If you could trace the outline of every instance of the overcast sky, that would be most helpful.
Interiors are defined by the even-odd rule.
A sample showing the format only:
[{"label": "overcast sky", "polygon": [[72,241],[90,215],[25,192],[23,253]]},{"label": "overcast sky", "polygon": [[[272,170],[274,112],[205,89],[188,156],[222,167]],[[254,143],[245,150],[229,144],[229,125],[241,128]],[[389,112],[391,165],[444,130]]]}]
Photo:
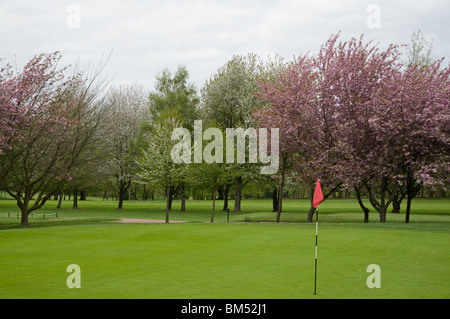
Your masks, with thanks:
[{"label": "overcast sky", "polygon": [[185,65],[190,73],[190,81],[200,88],[209,77],[235,54],[256,53],[262,57],[278,54],[288,59],[309,52],[314,53],[333,33],[342,32],[342,39],[349,39],[364,34],[366,40],[374,40],[384,47],[391,43],[409,43],[411,34],[420,29],[423,35],[434,43],[434,56],[450,58],[450,1],[375,1],[326,0],[320,1],[280,0],[241,0],[237,1],[199,0],[150,1],[138,0],[127,1],[109,0],[98,1],[58,0],[33,1],[29,0],[0,0],[0,57],[20,67],[34,55],[43,52],[62,51],[64,64],[87,63],[95,64],[112,52],[104,74],[116,84],[139,83],[149,90],[153,89],[155,77],[165,68],[173,71],[180,65]]}]

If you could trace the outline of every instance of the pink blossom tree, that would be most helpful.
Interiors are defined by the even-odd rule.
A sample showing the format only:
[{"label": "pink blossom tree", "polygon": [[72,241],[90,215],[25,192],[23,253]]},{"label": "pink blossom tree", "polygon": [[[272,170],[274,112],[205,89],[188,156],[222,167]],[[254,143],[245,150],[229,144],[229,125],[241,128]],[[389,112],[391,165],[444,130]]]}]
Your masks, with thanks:
[{"label": "pink blossom tree", "polygon": [[384,165],[390,165],[397,170],[391,174],[394,184],[406,189],[407,201],[406,217],[405,221],[409,222],[411,202],[422,186],[434,188],[440,187],[444,188],[449,181],[450,163],[450,128],[449,124],[450,116],[450,93],[449,68],[442,68],[442,60],[426,65],[420,65],[410,64],[401,68],[394,73],[391,81],[385,82],[373,101],[374,115],[371,120],[370,124],[376,135],[382,138],[386,156],[390,157],[390,162]]},{"label": "pink blossom tree", "polygon": [[[272,105],[261,113],[260,124],[271,121],[271,125],[280,125],[280,152],[284,152],[291,162],[294,170],[303,182],[311,187],[311,195],[318,176],[328,191],[324,197],[329,196],[343,184],[350,185],[360,178],[362,172],[349,165],[361,157],[360,152],[364,152],[370,134],[366,132],[369,113],[366,106],[376,88],[376,84],[383,75],[387,73],[392,63],[395,47],[390,47],[387,52],[379,53],[375,46],[354,39],[350,41],[337,43],[339,33],[327,41],[316,55],[310,57],[304,56],[297,59],[294,64],[281,73],[275,83],[268,82],[262,85],[262,97]],[[309,213],[308,221],[312,220],[314,209],[312,206]]]},{"label": "pink blossom tree", "polygon": [[1,120],[5,127],[1,132],[2,150],[0,157],[0,187],[15,199],[22,215],[20,224],[27,225],[29,213],[42,207],[45,203],[67,180],[71,179],[71,169],[79,164],[79,158],[92,136],[92,129],[97,126],[98,117],[91,117],[88,122],[86,114],[92,110],[88,100],[94,97],[86,93],[90,92],[90,86],[83,83],[81,74],[67,75],[68,67],[58,68],[58,62],[61,58],[59,52],[49,54],[41,54],[34,57],[20,70],[14,70],[8,65],[1,70],[0,79],[1,100],[0,105]]},{"label": "pink blossom tree", "polygon": [[11,140],[17,131],[21,120],[20,114],[12,101],[13,97],[13,93],[10,88],[15,85],[14,84],[12,77],[13,74],[12,67],[8,64],[0,69],[0,154],[4,153],[5,149],[11,148]]},{"label": "pink blossom tree", "polygon": [[302,151],[306,148],[311,149],[305,145],[314,140],[313,135],[318,132],[310,129],[316,124],[309,116],[314,106],[312,103],[317,92],[313,60],[306,56],[302,56],[295,63],[289,66],[284,70],[280,71],[276,80],[270,79],[260,82],[260,90],[257,95],[271,106],[257,110],[253,114],[258,125],[265,128],[279,128],[279,170],[272,178],[276,181],[278,192],[277,222],[280,221],[282,206],[282,197],[286,174],[293,168],[295,163],[308,154]]},{"label": "pink blossom tree", "polygon": [[[280,128],[280,164],[286,159],[295,173],[312,189],[318,176],[329,189],[328,196],[341,185],[355,188],[359,202],[365,214],[364,220],[368,223],[369,209],[365,207],[361,198],[362,186],[368,192],[370,204],[379,214],[381,223],[386,221],[386,213],[402,184],[406,185],[408,196],[408,213],[411,199],[417,191],[418,185],[443,186],[448,175],[449,165],[449,108],[448,69],[441,69],[440,61],[428,66],[406,66],[401,63],[398,46],[392,45],[383,51],[371,42],[364,43],[363,38],[339,42],[339,34],[331,37],[321,48],[318,53],[310,57],[302,56],[280,73],[275,81],[262,82],[260,96],[271,105],[256,114],[259,126]],[[312,220],[313,208],[309,213],[308,221]],[[281,182],[283,170],[279,172]]]},{"label": "pink blossom tree", "polygon": [[[323,130],[326,137],[326,146],[323,152],[332,162],[336,177],[342,181],[346,187],[354,187],[358,197],[358,201],[365,214],[364,221],[368,223],[368,216],[369,210],[364,206],[360,196],[359,188],[364,184],[370,193],[370,184],[375,183],[378,187],[381,183],[380,199],[378,203],[373,196],[369,196],[371,204],[380,214],[380,221],[384,221],[386,209],[392,201],[391,195],[386,201],[385,196],[390,190],[386,184],[390,176],[395,173],[396,167],[390,163],[390,155],[382,137],[376,135],[370,124],[376,110],[373,104],[375,97],[380,91],[381,84],[387,81],[391,81],[399,66],[399,56],[398,47],[391,45],[385,51],[380,51],[377,46],[370,42],[364,44],[362,35],[359,40],[354,38],[349,41],[337,42],[339,34],[330,38],[317,54],[317,62],[321,87],[320,106],[323,116]],[[324,161],[325,165],[330,168],[330,161]],[[381,176],[379,182],[374,176]]]}]

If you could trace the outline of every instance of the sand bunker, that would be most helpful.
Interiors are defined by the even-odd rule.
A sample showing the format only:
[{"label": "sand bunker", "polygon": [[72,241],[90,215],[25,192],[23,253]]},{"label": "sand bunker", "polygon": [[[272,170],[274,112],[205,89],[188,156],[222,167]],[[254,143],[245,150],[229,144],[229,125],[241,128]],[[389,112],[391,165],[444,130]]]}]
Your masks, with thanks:
[{"label": "sand bunker", "polygon": [[[121,220],[114,221],[112,222],[129,223],[165,223],[165,220],[149,219],[139,219],[123,218],[119,219]],[[170,223],[183,223],[187,221],[172,220],[169,220]]]}]

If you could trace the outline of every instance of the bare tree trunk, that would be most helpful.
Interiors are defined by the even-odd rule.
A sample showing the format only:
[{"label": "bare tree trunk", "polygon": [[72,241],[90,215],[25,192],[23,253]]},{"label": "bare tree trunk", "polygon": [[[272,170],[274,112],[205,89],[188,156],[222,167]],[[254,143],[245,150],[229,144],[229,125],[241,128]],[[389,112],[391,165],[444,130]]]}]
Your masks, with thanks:
[{"label": "bare tree trunk", "polygon": [[284,165],[281,172],[281,178],[279,186],[278,195],[278,202],[277,213],[276,222],[279,223],[280,221],[281,214],[282,210],[282,202],[284,183],[284,178],[285,174]]},{"label": "bare tree trunk", "polygon": [[214,221],[215,206],[216,194],[216,187],[214,184],[213,189],[213,201],[212,208],[211,219],[211,223],[215,222]]},{"label": "bare tree trunk", "polygon": [[395,193],[393,195],[392,205],[393,207],[391,212],[395,214],[396,214],[400,213],[401,205],[401,203],[405,196],[407,191],[405,187],[397,187],[397,189]]},{"label": "bare tree trunk", "polygon": [[166,189],[166,216],[165,223],[169,223],[169,213],[170,207],[169,207],[171,203],[170,198],[170,186],[167,186]]},{"label": "bare tree trunk", "polygon": [[385,206],[384,205],[380,211],[380,221],[381,223],[385,223],[386,221],[386,214],[387,210]]},{"label": "bare tree trunk", "polygon": [[309,210],[308,213],[307,222],[311,223],[313,222],[312,218],[313,220],[314,211],[315,213],[315,208],[311,205]]},{"label": "bare tree trunk", "polygon": [[224,188],[223,186],[219,186],[217,189],[218,196],[217,197],[218,200],[223,200],[224,198]]},{"label": "bare tree trunk", "polygon": [[227,211],[228,207],[228,194],[229,192],[230,184],[226,184],[224,188],[224,200],[223,211]]},{"label": "bare tree trunk", "polygon": [[392,205],[392,209],[391,213],[395,214],[399,214],[400,213],[401,205],[401,201],[399,201],[399,199],[395,196],[393,199]]},{"label": "bare tree trunk", "polygon": [[409,223],[410,217],[410,212],[412,199],[408,194],[407,201],[407,206],[406,210],[405,223]]},{"label": "bare tree trunk", "polygon": [[242,181],[242,177],[240,176],[235,178],[236,186],[235,200],[234,204],[234,208],[233,212],[240,212],[241,210],[241,201]]},{"label": "bare tree trunk", "polygon": [[143,186],[143,191],[142,198],[145,202],[148,198],[148,195],[145,183]]},{"label": "bare tree trunk", "polygon": [[87,193],[86,191],[82,189],[80,192],[80,200],[86,200],[87,198]]},{"label": "bare tree trunk", "polygon": [[378,201],[373,194],[373,190],[366,181],[362,181],[368,193],[371,204],[377,211],[380,217],[380,223],[386,223],[386,215],[387,209],[392,201],[392,195],[396,190],[396,184],[395,184],[391,193],[386,199],[386,193],[389,193],[388,188],[388,177],[384,176],[381,181],[380,194],[380,200]]},{"label": "bare tree trunk", "polygon": [[279,198],[278,202],[277,213],[276,222],[279,223],[280,221],[281,214],[282,210],[282,197],[283,187],[284,181],[283,181],[280,186],[279,191]]},{"label": "bare tree trunk", "polygon": [[307,221],[307,222],[312,223],[313,221],[313,217],[315,210],[314,206],[313,208],[313,204],[314,190],[312,189],[310,189],[310,208],[308,212]]},{"label": "bare tree trunk", "polygon": [[168,195],[169,202],[168,203],[168,210],[171,211],[172,209],[172,203],[174,198],[175,188],[172,186],[167,187],[169,188]]},{"label": "bare tree trunk", "polygon": [[370,210],[366,207],[362,201],[360,190],[361,190],[361,185],[360,187],[356,186],[354,188],[355,190],[358,202],[364,213],[364,223],[368,223],[369,221],[369,214]]},{"label": "bare tree trunk", "polygon": [[123,187],[119,188],[118,201],[118,209],[122,209],[123,205],[124,195],[125,192],[123,188],[121,188]]},{"label": "bare tree trunk", "polygon": [[276,187],[272,190],[272,205],[273,209],[272,212],[277,212],[278,206],[278,191]]},{"label": "bare tree trunk", "polygon": [[59,192],[59,197],[58,204],[56,208],[59,209],[61,208],[63,195],[62,196],[62,192]]},{"label": "bare tree trunk", "polygon": [[74,195],[73,202],[73,209],[78,209],[78,191],[76,187],[73,192],[73,197]]},{"label": "bare tree trunk", "polygon": [[122,209],[123,205],[124,197],[125,199],[125,194],[128,190],[131,185],[131,180],[123,181],[123,180],[118,182],[118,202],[118,209]]},{"label": "bare tree trunk", "polygon": [[24,206],[20,207],[21,209],[21,225],[23,226],[27,226],[28,224],[28,219],[29,213],[28,209],[25,204]]},{"label": "bare tree trunk", "polygon": [[410,217],[411,203],[413,198],[418,194],[422,187],[420,184],[414,184],[416,183],[414,178],[413,178],[409,172],[408,171],[407,178],[407,191],[406,189],[407,197],[407,205],[406,212],[405,223],[409,223]]},{"label": "bare tree trunk", "polygon": [[183,212],[185,212],[185,202],[186,198],[185,193],[185,185],[182,185],[181,194],[181,207],[180,211]]}]

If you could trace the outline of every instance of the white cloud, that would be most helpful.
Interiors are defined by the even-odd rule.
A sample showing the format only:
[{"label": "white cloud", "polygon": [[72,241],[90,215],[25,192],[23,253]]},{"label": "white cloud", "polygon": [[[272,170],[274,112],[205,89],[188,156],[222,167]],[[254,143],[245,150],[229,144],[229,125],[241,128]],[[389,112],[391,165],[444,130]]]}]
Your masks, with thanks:
[{"label": "white cloud", "polygon": [[[276,1],[244,0],[221,1],[215,0],[130,1],[106,0],[98,1],[76,0],[56,1],[21,1],[7,1],[0,5],[0,55],[13,63],[15,58],[18,64],[23,64],[34,54],[59,50],[64,54],[64,62],[73,64],[77,61],[94,63],[114,50],[106,70],[119,83],[141,82],[146,88],[151,89],[156,75],[164,68],[174,69],[181,64],[186,65],[191,75],[191,79],[199,87],[234,54],[254,52],[263,56],[278,53],[287,58],[311,51],[316,51],[332,34],[342,30],[342,37],[346,39],[364,33],[366,41],[373,39],[383,45],[408,42],[412,32],[421,29],[426,38],[433,39],[437,56],[449,56],[449,28],[446,13],[450,11],[450,1],[384,1],[380,0],[354,1],[349,0],[341,1],[329,0],[315,1],[281,0]],[[367,28],[367,6],[373,3],[380,6],[381,29]],[[66,10],[71,3],[80,7],[80,28],[71,29],[66,25],[69,14]]]}]

